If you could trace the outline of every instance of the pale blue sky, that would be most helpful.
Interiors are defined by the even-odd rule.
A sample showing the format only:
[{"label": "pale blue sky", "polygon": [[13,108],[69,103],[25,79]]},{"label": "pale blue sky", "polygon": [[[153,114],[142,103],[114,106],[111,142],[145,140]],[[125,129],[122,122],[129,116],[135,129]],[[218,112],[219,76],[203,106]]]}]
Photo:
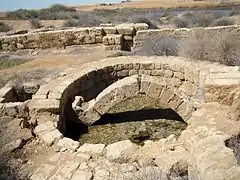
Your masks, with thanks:
[{"label": "pale blue sky", "polygon": [[115,2],[119,2],[122,0],[0,0],[0,12],[19,9],[21,8],[26,9],[35,9],[47,7],[53,4],[58,4],[56,3],[69,5],[74,4],[87,4],[100,3]]}]

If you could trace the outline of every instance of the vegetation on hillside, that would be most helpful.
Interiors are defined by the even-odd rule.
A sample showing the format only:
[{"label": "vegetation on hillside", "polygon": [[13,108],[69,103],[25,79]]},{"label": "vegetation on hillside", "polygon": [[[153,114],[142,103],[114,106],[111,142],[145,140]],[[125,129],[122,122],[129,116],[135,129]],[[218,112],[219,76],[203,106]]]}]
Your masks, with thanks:
[{"label": "vegetation on hillside", "polygon": [[143,22],[148,24],[150,28],[155,29],[162,25],[169,25],[177,27],[205,27],[212,26],[227,25],[234,24],[234,22],[231,18],[231,16],[239,14],[240,5],[238,6],[229,7],[228,13],[219,13],[216,6],[215,9],[206,10],[202,9],[188,9],[189,12],[185,13],[181,15],[182,12],[186,12],[187,10],[183,8],[173,9],[154,8],[142,9],[138,8],[112,9],[96,9],[92,11],[87,12],[83,11],[76,11],[76,9],[71,7],[67,7],[59,4],[55,4],[47,8],[36,10],[31,10],[21,9],[14,11],[8,12],[5,18],[7,20],[66,20],[65,27],[80,26],[97,26],[101,23],[107,23],[109,22],[115,24],[130,22],[136,23],[139,22]]}]

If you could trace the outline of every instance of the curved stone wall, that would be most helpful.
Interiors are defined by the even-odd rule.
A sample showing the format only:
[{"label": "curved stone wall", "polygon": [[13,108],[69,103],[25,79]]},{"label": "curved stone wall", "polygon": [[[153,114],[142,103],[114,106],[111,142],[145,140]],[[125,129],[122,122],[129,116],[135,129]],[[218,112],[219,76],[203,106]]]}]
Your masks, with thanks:
[{"label": "curved stone wall", "polygon": [[[197,108],[202,103],[215,100],[208,98],[212,88],[225,86],[229,87],[229,96],[235,96],[234,90],[235,86],[239,87],[240,81],[240,74],[238,70],[239,67],[229,67],[215,63],[191,61],[177,57],[143,57],[136,56],[132,57],[122,57],[106,59],[100,61],[82,65],[81,67],[67,71],[59,78],[51,81],[47,84],[41,87],[28,105],[31,113],[40,112],[48,112],[60,114],[59,125],[60,130],[64,133],[66,127],[66,122],[77,120],[77,115],[72,108],[72,104],[76,96],[83,96],[84,102],[88,102],[94,99],[106,88],[115,82],[129,76],[136,75],[140,77],[143,75],[151,76],[156,78],[174,91],[183,94],[189,100],[194,108]],[[228,96],[227,92],[224,96]],[[215,90],[215,93],[219,90]]]},{"label": "curved stone wall", "polygon": [[135,97],[139,94],[144,94],[155,99],[164,107],[170,108],[176,111],[182,118],[188,120],[194,108],[191,101],[189,101],[189,97],[184,94],[185,93],[176,92],[174,88],[168,85],[159,78],[146,75],[137,76],[139,75],[134,75],[122,79],[116,82],[109,86],[105,89],[94,99],[89,104],[85,111],[80,111],[79,118],[85,124],[90,125],[94,123],[101,118],[101,116],[107,113],[110,109],[110,108],[123,101],[129,98]]}]

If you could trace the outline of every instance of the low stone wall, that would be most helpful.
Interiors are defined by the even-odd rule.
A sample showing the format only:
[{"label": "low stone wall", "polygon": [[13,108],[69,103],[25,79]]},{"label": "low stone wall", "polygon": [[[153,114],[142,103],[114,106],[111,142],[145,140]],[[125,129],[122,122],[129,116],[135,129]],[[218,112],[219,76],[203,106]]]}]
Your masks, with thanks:
[{"label": "low stone wall", "polygon": [[65,30],[51,31],[36,33],[29,33],[25,34],[8,36],[4,36],[0,38],[0,51],[15,51],[21,49],[35,49],[58,48],[64,48],[67,46],[75,45],[94,44],[103,43],[106,47],[106,49],[111,50],[115,49],[118,50],[125,50],[130,40],[130,45],[132,45],[133,37],[138,30],[148,29],[148,26],[145,24],[124,24],[113,27],[104,27],[82,28],[77,28]]},{"label": "low stone wall", "polygon": [[214,35],[215,34],[218,32],[239,32],[240,30],[240,25],[234,25],[230,26],[220,26],[216,27],[198,28],[191,28],[170,29],[166,29],[146,30],[138,31],[135,36],[133,42],[133,50],[140,50],[147,38],[152,38],[165,37],[169,37],[174,38],[180,41],[180,40],[185,39],[191,36],[191,35],[202,36],[203,33],[210,33]]},{"label": "low stone wall", "polygon": [[[90,104],[92,99],[96,98],[103,90],[115,82],[126,77],[134,75],[142,76],[143,75],[147,75],[155,77],[160,81],[164,83],[174,91],[184,95],[191,103],[194,108],[198,108],[199,105],[205,102],[216,101],[213,99],[209,99],[205,92],[210,93],[213,88],[217,89],[215,92],[219,91],[218,87],[226,86],[233,90],[233,85],[239,88],[240,80],[240,74],[238,70],[239,67],[229,67],[215,63],[205,62],[194,62],[178,57],[142,57],[137,56],[133,57],[124,57],[112,58],[86,64],[75,70],[72,69],[63,76],[51,81],[47,84],[40,87],[39,91],[35,94],[29,104],[30,113],[45,112],[60,114],[59,127],[64,134],[66,123],[78,119],[76,112],[72,109],[72,104],[75,100],[75,96],[82,96],[83,101]],[[238,99],[236,91],[229,91],[224,96],[235,97],[230,100]],[[185,121],[189,120],[185,117]],[[171,98],[169,100],[170,103]]]},{"label": "low stone wall", "polygon": [[103,27],[81,28],[77,28],[65,30],[52,31],[33,33],[22,34],[18,35],[4,36],[0,38],[0,51],[14,51],[22,49],[35,49],[58,48],[64,48],[67,46],[75,45],[94,44],[103,44],[106,50],[124,50],[128,51],[140,49],[147,37],[154,38],[164,36],[172,37],[180,40],[188,37],[193,34],[197,35],[201,35],[201,33],[206,33],[227,32],[240,31],[240,26],[238,25],[217,27],[203,28],[196,28],[190,29],[186,28],[176,29],[155,29],[157,30],[149,29],[148,31],[148,25],[143,23],[136,24],[123,24],[115,26],[109,27],[110,26]]}]

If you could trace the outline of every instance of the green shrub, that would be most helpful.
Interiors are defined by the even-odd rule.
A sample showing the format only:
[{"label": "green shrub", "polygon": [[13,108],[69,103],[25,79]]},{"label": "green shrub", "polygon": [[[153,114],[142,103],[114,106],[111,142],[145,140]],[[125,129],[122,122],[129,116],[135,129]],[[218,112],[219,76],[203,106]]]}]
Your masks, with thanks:
[{"label": "green shrub", "polygon": [[11,30],[12,30],[12,28],[6,24],[2,22],[0,22],[0,32],[7,32]]}]

